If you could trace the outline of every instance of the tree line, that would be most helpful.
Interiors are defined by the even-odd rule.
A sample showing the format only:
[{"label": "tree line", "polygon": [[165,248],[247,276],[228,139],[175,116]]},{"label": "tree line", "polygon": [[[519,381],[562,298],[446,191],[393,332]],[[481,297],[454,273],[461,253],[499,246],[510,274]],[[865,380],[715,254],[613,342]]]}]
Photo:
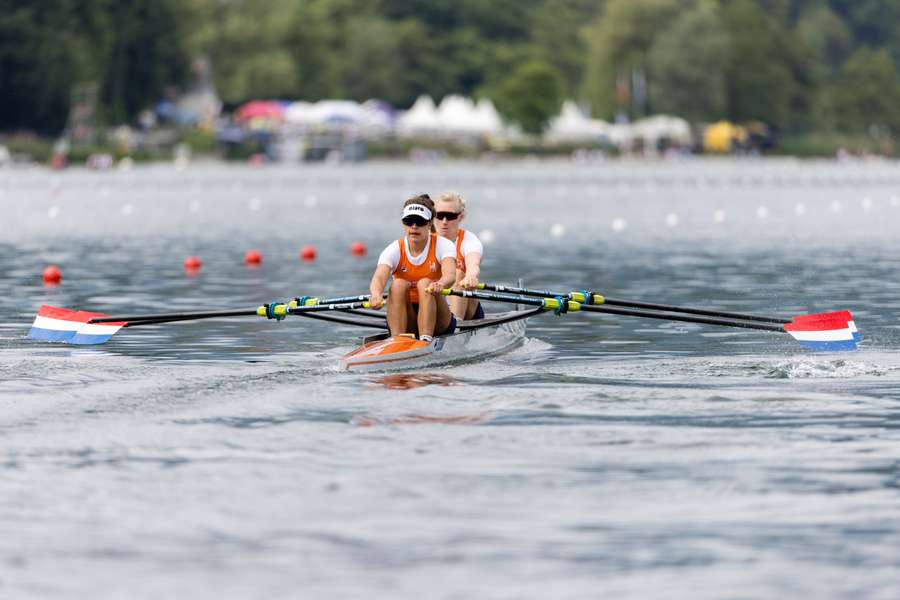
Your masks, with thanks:
[{"label": "tree line", "polygon": [[95,86],[99,119],[108,125],[129,122],[168,93],[190,87],[192,61],[201,55],[210,61],[216,91],[229,107],[254,98],[383,100],[405,109],[422,93],[438,98],[455,93],[492,99],[503,115],[536,132],[568,97],[577,100],[599,119],[634,118],[657,113],[675,114],[697,123],[727,119],[738,122],[759,121],[788,132],[821,131],[870,134],[900,132],[900,27],[900,4],[894,0],[490,0],[77,0],[0,0],[0,130],[55,134],[65,128],[74,91],[86,83]]}]

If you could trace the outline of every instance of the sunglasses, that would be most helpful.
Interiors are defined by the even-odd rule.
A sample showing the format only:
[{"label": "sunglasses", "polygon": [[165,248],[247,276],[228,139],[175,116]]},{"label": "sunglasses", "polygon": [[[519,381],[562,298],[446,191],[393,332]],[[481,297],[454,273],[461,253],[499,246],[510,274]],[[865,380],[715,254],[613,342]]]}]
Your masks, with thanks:
[{"label": "sunglasses", "polygon": [[445,211],[435,212],[435,219],[439,220],[454,221],[459,217],[461,213]]},{"label": "sunglasses", "polygon": [[429,221],[420,216],[416,215],[412,215],[402,218],[402,223],[406,226],[412,226],[423,227],[427,225]]}]

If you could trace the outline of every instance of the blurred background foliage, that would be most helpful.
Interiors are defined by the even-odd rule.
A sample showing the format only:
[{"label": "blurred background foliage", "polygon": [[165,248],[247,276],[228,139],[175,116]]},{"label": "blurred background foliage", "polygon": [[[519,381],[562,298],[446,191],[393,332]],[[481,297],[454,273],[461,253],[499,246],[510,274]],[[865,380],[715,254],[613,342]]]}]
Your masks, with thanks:
[{"label": "blurred background foliage", "polygon": [[566,97],[577,100],[599,119],[634,118],[665,112],[699,123],[727,119],[737,122],[762,121],[784,132],[897,133],[900,128],[900,85],[896,66],[900,56],[900,3],[895,0],[491,0],[61,0],[0,0],[0,130],[55,134],[65,126],[73,90],[86,83],[97,87],[99,119],[107,125],[133,121],[138,112],[191,85],[191,61],[200,56],[210,59],[216,91],[229,107],[254,98],[384,100],[399,108],[408,108],[419,95],[461,94],[492,99],[503,114],[529,131],[538,131]]}]

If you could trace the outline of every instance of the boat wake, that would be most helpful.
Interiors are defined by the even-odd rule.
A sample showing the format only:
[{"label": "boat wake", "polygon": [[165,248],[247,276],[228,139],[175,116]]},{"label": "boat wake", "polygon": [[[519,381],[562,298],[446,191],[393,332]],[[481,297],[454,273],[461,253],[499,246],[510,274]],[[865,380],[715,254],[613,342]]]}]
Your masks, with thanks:
[{"label": "boat wake", "polygon": [[862,376],[884,376],[898,369],[898,367],[887,367],[863,361],[841,359],[825,360],[817,360],[806,358],[802,358],[775,364],[769,371],[765,377],[776,379],[801,379],[824,378],[834,379],[851,378]]}]

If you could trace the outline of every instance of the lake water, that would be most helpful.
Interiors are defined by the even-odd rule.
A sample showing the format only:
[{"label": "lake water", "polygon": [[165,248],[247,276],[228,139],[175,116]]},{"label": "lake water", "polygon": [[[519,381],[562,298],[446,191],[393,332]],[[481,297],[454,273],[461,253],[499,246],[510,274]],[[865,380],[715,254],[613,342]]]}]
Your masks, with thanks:
[{"label": "lake water", "polygon": [[[113,172],[0,169],[0,598],[485,598],[900,598],[900,167],[897,163],[691,160],[674,162],[373,164],[284,168],[212,165],[144,167]],[[850,308],[865,341],[857,353],[809,354],[777,334],[594,314],[544,315],[531,319],[525,345],[490,361],[390,377],[340,373],[336,361],[367,332],[295,317],[279,323],[248,317],[125,329],[104,346],[86,348],[34,342],[24,337],[41,303],[115,314],[241,308],[299,296],[365,293],[378,251],[400,235],[399,206],[410,193],[461,191],[471,206],[466,226],[492,240],[487,246],[482,279],[564,291],[590,287],[611,297],[783,316]],[[45,288],[39,274],[48,263],[61,266],[63,285]],[[252,247],[264,253],[262,267],[246,268],[242,255]],[[199,275],[187,276],[181,263],[190,254],[204,260]],[[353,257],[348,248],[357,239],[369,247],[368,257]],[[298,250],[315,244],[317,261],[299,261]]]}]

